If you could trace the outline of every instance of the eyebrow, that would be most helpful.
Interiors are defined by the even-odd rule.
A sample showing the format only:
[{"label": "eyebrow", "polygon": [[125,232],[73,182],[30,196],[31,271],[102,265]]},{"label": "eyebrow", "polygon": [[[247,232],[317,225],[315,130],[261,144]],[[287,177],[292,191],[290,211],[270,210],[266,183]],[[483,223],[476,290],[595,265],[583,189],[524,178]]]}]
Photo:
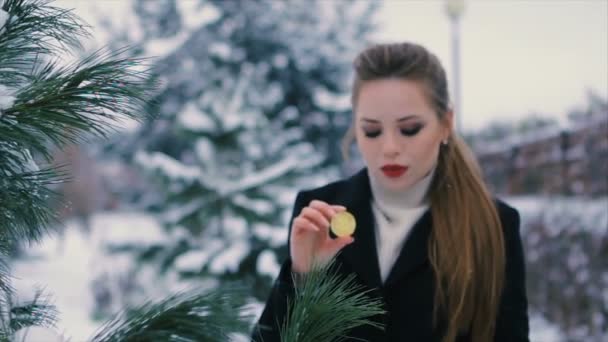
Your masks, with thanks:
[{"label": "eyebrow", "polygon": [[[417,115],[407,115],[409,116],[402,117],[396,120],[397,122],[401,122],[404,121],[418,117]],[[381,121],[364,117],[363,117],[362,116],[361,121],[364,121],[372,123],[381,123],[379,122]]]}]

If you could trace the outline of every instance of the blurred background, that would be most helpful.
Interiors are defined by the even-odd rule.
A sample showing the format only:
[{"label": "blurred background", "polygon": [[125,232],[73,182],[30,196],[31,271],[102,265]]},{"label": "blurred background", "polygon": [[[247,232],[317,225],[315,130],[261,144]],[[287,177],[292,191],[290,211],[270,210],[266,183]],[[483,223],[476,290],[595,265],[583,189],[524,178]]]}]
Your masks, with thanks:
[{"label": "blurred background", "polygon": [[[402,0],[368,1],[324,0],[312,1],[108,0],[98,1],[58,0],[53,5],[72,10],[90,24],[92,35],[82,55],[103,47],[115,51],[129,44],[133,56],[146,57],[161,85],[146,110],[156,115],[156,119],[142,124],[127,121],[108,139],[56,151],[55,163],[68,166],[73,181],[58,188],[68,204],[56,204],[62,222],[55,233],[40,244],[16,251],[12,265],[18,291],[25,293],[39,284],[47,288],[60,312],[59,335],[72,341],[85,341],[103,321],[124,307],[195,285],[215,288],[236,281],[251,289],[251,312],[258,316],[286,252],[287,225],[297,190],[311,188],[349,175],[363,165],[357,157],[347,163],[341,159],[339,145],[350,119],[351,63],[358,51],[374,42],[415,41],[434,51],[447,69],[460,133],[473,146],[493,192],[520,210],[527,265],[532,341],[608,341],[608,2],[603,0],[541,1],[424,1]],[[75,56],[65,56],[66,64]]]}]

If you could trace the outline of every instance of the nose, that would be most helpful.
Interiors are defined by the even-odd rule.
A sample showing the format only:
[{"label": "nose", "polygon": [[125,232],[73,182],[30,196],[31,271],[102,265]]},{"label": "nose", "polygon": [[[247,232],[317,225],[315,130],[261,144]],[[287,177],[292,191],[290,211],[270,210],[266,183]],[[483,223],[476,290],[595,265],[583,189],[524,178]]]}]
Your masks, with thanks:
[{"label": "nose", "polygon": [[399,153],[399,147],[397,139],[394,134],[388,133],[390,134],[385,134],[384,137],[382,148],[382,152],[385,158],[392,158],[396,157]]}]

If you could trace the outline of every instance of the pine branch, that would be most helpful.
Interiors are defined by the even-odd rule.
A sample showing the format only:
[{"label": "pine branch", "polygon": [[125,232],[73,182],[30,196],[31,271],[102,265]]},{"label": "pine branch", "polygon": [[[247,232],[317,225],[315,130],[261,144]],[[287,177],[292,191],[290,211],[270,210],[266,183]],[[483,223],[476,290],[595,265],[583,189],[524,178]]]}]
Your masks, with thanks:
[{"label": "pine branch", "polygon": [[250,317],[242,315],[245,295],[242,290],[238,290],[234,288],[224,288],[220,291],[202,293],[198,291],[181,292],[157,303],[148,303],[137,309],[126,311],[107,323],[95,337],[90,342],[118,342],[153,341],[227,341],[231,333],[248,333]]},{"label": "pine branch", "polygon": [[36,70],[32,78],[32,82],[17,93],[14,105],[0,117],[0,140],[13,141],[49,157],[48,146],[42,143],[47,140],[58,146],[68,143],[77,143],[82,141],[85,133],[104,138],[107,133],[117,128],[114,124],[126,118],[143,120],[145,116],[141,110],[148,100],[149,92],[155,88],[156,84],[149,81],[150,77],[148,70],[143,69],[145,60],[141,58],[121,58],[122,54],[129,49],[126,48],[112,53],[103,53],[101,49],[82,61],[66,67],[58,67],[56,62],[48,63]]},{"label": "pine branch", "polygon": [[297,284],[294,298],[288,302],[288,308],[285,320],[280,331],[281,341],[289,342],[323,341],[332,342],[346,340],[348,332],[353,328],[363,325],[369,325],[383,330],[381,325],[371,320],[372,317],[383,313],[381,299],[369,297],[369,291],[365,291],[361,285],[356,284],[354,274],[344,277],[339,275],[334,264],[330,264],[323,267],[318,267],[300,278],[294,280]]},{"label": "pine branch", "polygon": [[[7,307],[6,298],[5,294],[13,293],[14,290],[11,285],[10,280],[11,278],[8,258],[5,256],[9,255],[11,248],[11,243],[4,234],[0,234],[0,315],[2,315],[2,308]],[[1,333],[2,329],[0,327],[0,342],[2,341]]]},{"label": "pine branch", "polygon": [[42,154],[48,161],[51,157],[51,147],[84,140],[83,135],[103,136],[113,128],[112,123],[124,118],[143,119],[140,110],[145,104],[148,91],[154,89],[155,85],[148,81],[148,72],[143,67],[143,59],[121,58],[126,49],[111,53],[96,52],[81,61],[65,67],[58,67],[58,61],[41,64],[29,58],[28,51],[38,54],[51,54],[55,49],[69,45],[78,46],[79,31],[83,26],[67,11],[50,7],[47,0],[8,0],[2,7],[11,17],[0,30],[0,72],[0,84],[11,85],[15,80],[11,60],[27,66],[16,71],[23,72],[28,82],[14,94],[15,100],[10,107],[0,110],[0,226],[7,241],[37,241],[46,233],[54,217],[53,210],[47,206],[49,199],[57,195],[46,187],[68,180],[55,169],[36,171],[22,169],[27,160],[23,155],[24,151]]},{"label": "pine branch", "polygon": [[9,317],[9,325],[12,332],[16,332],[21,329],[32,327],[55,327],[57,319],[57,311],[54,305],[49,304],[49,300],[47,296],[43,297],[43,292],[38,289],[33,300],[24,303],[18,306],[11,307]]},{"label": "pine branch", "polygon": [[67,51],[69,47],[77,48],[81,47],[79,39],[89,36],[86,25],[81,24],[81,20],[69,10],[48,6],[53,0],[6,0],[1,8],[9,14],[9,19],[4,27],[0,29],[0,60],[2,64],[0,68],[0,78],[5,85],[14,87],[29,79],[32,66],[37,64],[40,56],[53,55]]},{"label": "pine branch", "polygon": [[[9,0],[1,2],[4,16],[8,12],[9,19],[0,28],[0,84],[4,93],[9,92],[9,108],[0,108],[0,221],[1,237],[8,245],[24,241],[31,242],[40,240],[49,230],[55,219],[55,212],[49,205],[51,199],[58,197],[49,187],[68,180],[57,168],[38,170],[28,169],[28,163],[32,162],[30,152],[39,153],[48,160],[52,157],[50,151],[53,144],[59,147],[68,142],[78,142],[85,133],[102,136],[113,128],[112,123],[122,118],[143,119],[140,110],[145,104],[148,91],[154,89],[155,85],[148,81],[149,76],[143,65],[144,59],[121,58],[126,49],[111,53],[96,52],[81,61],[65,67],[58,67],[58,60],[44,64],[40,60],[64,51],[69,47],[80,47],[79,39],[87,34],[77,17],[65,10],[49,6],[49,0]],[[0,288],[10,292],[8,285],[8,271],[0,266]]]},{"label": "pine branch", "polygon": [[[5,257],[5,253],[3,249],[0,253],[0,294],[3,294],[13,293],[14,289],[12,287],[10,283],[11,276],[8,262]],[[5,302],[2,296],[0,295],[0,308],[5,307]],[[0,248],[4,249],[6,247],[2,246]],[[4,244],[2,241],[0,244]]]},{"label": "pine branch", "polygon": [[48,187],[60,182],[64,182],[67,178],[60,170],[53,168],[37,171],[18,173],[10,173],[4,165],[0,164],[0,226],[2,230],[1,238],[10,243],[25,241],[30,242],[39,241],[50,229],[55,220],[55,211],[48,206],[50,200],[58,200],[58,195]]},{"label": "pine branch", "polygon": [[0,295],[0,341],[14,341],[14,335],[20,330],[33,327],[50,328],[54,328],[57,321],[57,311],[54,305],[50,304],[49,298],[42,289],[37,289],[33,299],[22,303],[15,303],[15,297],[13,291],[1,292]]}]

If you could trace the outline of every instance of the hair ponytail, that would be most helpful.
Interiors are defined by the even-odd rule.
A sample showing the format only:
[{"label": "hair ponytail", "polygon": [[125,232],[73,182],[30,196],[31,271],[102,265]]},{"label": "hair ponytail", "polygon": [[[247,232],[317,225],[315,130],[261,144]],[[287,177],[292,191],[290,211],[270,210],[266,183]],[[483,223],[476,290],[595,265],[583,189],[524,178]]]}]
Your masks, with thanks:
[{"label": "hair ponytail", "polygon": [[452,136],[447,145],[443,146],[439,156],[436,175],[429,191],[433,227],[429,244],[429,257],[435,273],[436,284],[434,316],[436,324],[440,318],[439,314],[444,313],[447,325],[444,341],[454,341],[460,330],[470,330],[474,341],[488,341],[493,339],[498,307],[504,281],[505,263],[505,255],[501,223],[493,200],[483,181],[480,169],[471,151],[458,136]]}]

